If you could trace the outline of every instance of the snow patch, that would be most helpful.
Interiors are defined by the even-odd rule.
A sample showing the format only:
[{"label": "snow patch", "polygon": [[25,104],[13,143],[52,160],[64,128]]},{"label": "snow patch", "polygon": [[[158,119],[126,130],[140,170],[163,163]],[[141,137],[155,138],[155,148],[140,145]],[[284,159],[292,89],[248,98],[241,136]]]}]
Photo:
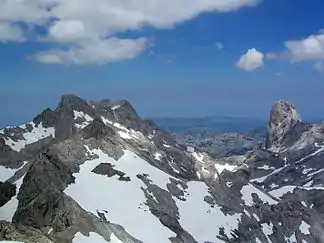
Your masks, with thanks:
[{"label": "snow patch", "polygon": [[299,160],[294,164],[296,164],[300,163],[309,158],[315,156],[321,152],[324,151],[324,145],[320,145],[317,143],[315,143],[315,147],[319,148],[314,152],[313,153],[306,156]]},{"label": "snow patch", "polygon": [[114,234],[113,232],[110,237],[110,242],[113,243],[123,243],[123,241],[119,240]]},{"label": "snow patch", "polygon": [[301,233],[305,234],[306,235],[310,234],[309,229],[310,229],[310,225],[303,221],[302,222],[299,228],[300,228]]},{"label": "snow patch", "polygon": [[308,174],[308,177],[311,177],[324,171],[324,168],[321,169],[312,173]]},{"label": "snow patch", "polygon": [[124,139],[133,139],[133,138],[130,134],[123,131],[118,131],[119,136]]},{"label": "snow patch", "polygon": [[307,174],[312,171],[316,169],[313,168],[307,168],[309,169],[305,169],[301,172],[304,174]]},{"label": "snow patch", "polygon": [[238,166],[235,166],[227,164],[220,164],[216,163],[215,165],[215,169],[217,170],[220,175],[224,170],[232,171]]},{"label": "snow patch", "polygon": [[[187,197],[185,202],[177,200],[177,204],[179,209],[180,218],[179,222],[182,227],[187,231],[199,242],[213,241],[215,238],[215,231],[218,232],[219,227],[224,227],[225,232],[229,237],[233,230],[237,228],[242,214],[226,215],[225,216],[219,207],[211,208],[209,204],[204,201],[204,197],[209,194],[208,189],[205,183],[201,182],[189,182],[187,190],[189,194]],[[207,222],[213,222],[212,224]]]},{"label": "snow patch", "polygon": [[204,160],[204,157],[202,153],[199,153],[195,152],[191,154],[195,157],[195,159],[201,163],[204,163],[203,158]]},{"label": "snow patch", "polygon": [[53,232],[53,228],[50,228],[47,234],[51,234]]},{"label": "snow patch", "polygon": [[258,214],[257,216],[254,212],[253,214],[254,218],[258,221],[260,221],[260,218],[258,216]]},{"label": "snow patch", "polygon": [[78,129],[82,129],[88,125],[93,121],[93,118],[87,114],[81,111],[75,111],[74,109],[73,113],[74,111],[74,119],[76,119],[81,118],[85,120],[85,121],[80,124],[75,124],[75,125]]},{"label": "snow patch", "polygon": [[268,177],[274,174],[278,173],[285,168],[287,168],[285,167],[287,166],[276,169],[269,174],[265,176],[258,178],[253,179],[252,183],[253,182],[257,182],[261,183],[265,181]]},{"label": "snow patch", "polygon": [[229,188],[234,184],[231,182],[226,182],[226,186]]},{"label": "snow patch", "polygon": [[283,187],[282,187],[278,189],[270,191],[269,190],[269,194],[270,194],[275,197],[278,198],[279,198],[288,193],[292,193],[293,191],[296,187],[297,186],[285,186]]},{"label": "snow patch", "polygon": [[12,241],[0,241],[0,243],[22,243],[24,242]]},{"label": "snow patch", "polygon": [[313,183],[313,180],[311,180],[305,184],[304,183],[304,187],[311,187]]},{"label": "snow patch", "polygon": [[0,165],[0,181],[4,182],[10,178],[19,170],[25,166],[28,162],[25,161],[23,165],[20,168],[16,169],[7,168],[3,166]]},{"label": "snow patch", "polygon": [[245,205],[250,206],[251,206],[254,204],[252,195],[253,193],[257,194],[260,199],[265,203],[269,203],[271,205],[279,203],[273,199],[269,196],[264,193],[251,184],[248,184],[241,189],[242,198],[245,203]]},{"label": "snow patch", "polygon": [[[97,210],[108,210],[107,219],[113,223],[122,225],[126,231],[136,238],[144,242],[169,242],[167,238],[176,236],[173,232],[161,224],[158,218],[151,214],[148,209],[142,210],[141,207],[146,202],[146,198],[142,188],[145,188],[145,184],[136,176],[139,174],[148,174],[153,183],[163,189],[167,190],[166,184],[169,180],[170,176],[162,171],[152,166],[148,163],[131,152],[126,150],[124,156],[117,161],[105,154],[100,150],[96,149],[91,151],[97,154],[100,158],[84,162],[80,167],[80,172],[73,175],[76,177],[75,183],[68,186],[64,193],[70,196],[79,203],[82,207],[95,215]],[[123,172],[132,179],[128,182],[122,182],[113,178],[96,174],[90,171],[103,162],[113,164],[115,169]],[[112,197],[111,192],[124,192],[122,193],[114,193]],[[151,231],[151,235],[146,233]]]},{"label": "snow patch", "polygon": [[113,106],[111,109],[114,111],[122,106],[120,105],[115,105],[117,106]]},{"label": "snow patch", "polygon": [[161,162],[162,154],[157,152],[154,154],[154,159],[156,160],[160,160]]},{"label": "snow patch", "polygon": [[269,165],[264,165],[261,167],[256,168],[258,169],[267,170],[274,169],[272,170],[276,169],[273,167],[267,166]]},{"label": "snow patch", "polygon": [[109,120],[102,116],[101,115],[101,120],[107,125],[112,125],[117,128],[126,132],[130,132],[129,131],[127,128],[116,122],[113,122]]},{"label": "snow patch", "polygon": [[209,174],[211,172],[209,171],[203,166],[202,168],[202,172]]},{"label": "snow patch", "polygon": [[269,242],[272,242],[268,236],[272,235],[273,233],[273,225],[270,221],[270,224],[265,223],[261,224],[263,233],[264,233],[267,238]]},{"label": "snow patch", "polygon": [[273,183],[269,186],[271,189],[278,187],[279,186]]},{"label": "snow patch", "polygon": [[89,236],[85,236],[79,232],[74,236],[74,237],[72,241],[74,243],[94,243],[92,242],[99,243],[107,243],[107,241],[102,237],[96,233],[92,232],[90,232]]},{"label": "snow patch", "polygon": [[43,127],[42,122],[36,127],[36,124],[33,122],[28,123],[34,128],[30,132],[26,131],[28,132],[23,133],[23,139],[16,141],[13,140],[9,137],[4,137],[6,144],[7,145],[13,150],[18,152],[22,149],[29,144],[31,144],[39,141],[40,140],[50,136],[55,137],[55,128],[51,127],[47,128]]},{"label": "snow patch", "polygon": [[290,238],[286,237],[285,238],[286,242],[291,243],[296,243],[297,241],[295,233],[294,234],[289,237]]}]

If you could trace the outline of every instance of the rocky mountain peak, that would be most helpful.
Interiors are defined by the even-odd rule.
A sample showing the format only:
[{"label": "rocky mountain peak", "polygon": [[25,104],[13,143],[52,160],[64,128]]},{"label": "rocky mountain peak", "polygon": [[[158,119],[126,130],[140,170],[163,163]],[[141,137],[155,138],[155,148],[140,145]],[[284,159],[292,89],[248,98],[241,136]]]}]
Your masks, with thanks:
[{"label": "rocky mountain peak", "polygon": [[88,103],[88,102],[84,100],[77,96],[69,94],[67,94],[61,96],[61,100],[57,108],[56,107],[56,111],[66,111],[70,112],[74,110],[77,111],[82,111],[91,116],[94,116],[94,111]]},{"label": "rocky mountain peak", "polygon": [[295,107],[291,104],[282,100],[275,103],[272,108],[270,114],[270,118],[268,128],[268,134],[266,146],[268,150],[277,151],[282,147],[282,141],[285,136],[296,124],[301,122],[301,118],[298,112]]},{"label": "rocky mountain peak", "polygon": [[55,112],[53,111],[49,108],[46,108],[42,113],[38,115],[34,118],[33,122],[37,125],[42,122],[43,127],[47,128],[48,127],[54,127],[56,123],[56,119],[57,119]]},{"label": "rocky mountain peak", "polygon": [[93,137],[99,139],[97,138],[102,138],[109,137],[113,136],[115,133],[113,129],[105,125],[101,119],[99,118],[95,118],[92,122],[92,123],[87,126],[83,129],[83,134],[84,134],[86,138]]},{"label": "rocky mountain peak", "polygon": [[[32,122],[15,127],[9,127],[0,131],[0,241],[11,240],[18,242],[74,242],[127,242],[131,243],[148,242],[184,242],[188,243],[207,242],[312,242],[324,242],[322,235],[324,195],[323,179],[324,137],[322,125],[308,125],[303,123],[293,106],[283,101],[277,102],[272,109],[269,125],[269,151],[263,146],[239,157],[215,159],[197,149],[193,151],[176,143],[169,134],[160,129],[151,120],[142,120],[127,101],[116,102],[107,100],[88,103],[80,98],[68,95],[63,97],[57,109],[53,111],[47,109]],[[45,121],[49,122],[54,113],[55,127],[46,127]],[[140,224],[132,223],[129,218],[137,220]],[[197,227],[197,218],[204,227]],[[147,234],[148,227],[153,234]],[[93,116],[86,109],[92,110]]]}]

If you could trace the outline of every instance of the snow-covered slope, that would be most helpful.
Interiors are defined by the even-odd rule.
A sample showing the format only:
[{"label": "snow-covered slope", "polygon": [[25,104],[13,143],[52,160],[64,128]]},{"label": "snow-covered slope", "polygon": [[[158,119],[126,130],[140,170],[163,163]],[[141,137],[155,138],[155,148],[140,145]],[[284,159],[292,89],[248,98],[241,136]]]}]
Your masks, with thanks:
[{"label": "snow-covered slope", "polygon": [[[23,242],[119,242],[135,243],[168,242],[178,243],[217,242],[276,242],[324,242],[321,232],[324,227],[324,194],[323,185],[324,167],[322,161],[324,157],[324,138],[322,125],[303,125],[293,110],[292,118],[285,121],[295,121],[289,129],[284,126],[284,136],[278,144],[276,138],[281,131],[275,129],[275,123],[287,118],[285,114],[271,122],[271,137],[265,145],[247,154],[245,159],[231,160],[227,158],[214,160],[207,153],[189,152],[151,122],[142,120],[127,101],[114,102],[107,100],[96,102],[87,102],[75,96],[64,96],[55,110],[46,109],[31,122],[21,126],[0,130],[0,240],[13,240]],[[275,109],[280,109],[287,106],[281,102]]]},{"label": "snow-covered slope", "polygon": [[0,135],[4,138],[6,145],[7,145],[13,150],[18,152],[22,149],[26,147],[26,145],[31,144],[37,142],[42,139],[52,136],[53,137],[55,137],[55,128],[53,127],[43,127],[42,123],[37,124],[37,126],[34,122],[30,122],[28,123],[20,126],[14,127],[8,127],[4,129],[0,130]]}]

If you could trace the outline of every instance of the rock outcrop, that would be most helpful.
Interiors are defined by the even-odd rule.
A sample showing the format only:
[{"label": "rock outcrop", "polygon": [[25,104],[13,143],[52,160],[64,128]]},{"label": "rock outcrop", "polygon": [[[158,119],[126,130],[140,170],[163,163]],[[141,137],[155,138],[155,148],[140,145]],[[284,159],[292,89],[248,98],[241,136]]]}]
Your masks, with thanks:
[{"label": "rock outcrop", "polygon": [[283,148],[282,142],[287,134],[292,130],[295,125],[300,123],[301,119],[299,114],[293,105],[287,102],[283,101],[279,101],[274,104],[271,110],[269,123],[268,128],[268,135],[266,143],[266,148],[272,151],[278,151]]}]

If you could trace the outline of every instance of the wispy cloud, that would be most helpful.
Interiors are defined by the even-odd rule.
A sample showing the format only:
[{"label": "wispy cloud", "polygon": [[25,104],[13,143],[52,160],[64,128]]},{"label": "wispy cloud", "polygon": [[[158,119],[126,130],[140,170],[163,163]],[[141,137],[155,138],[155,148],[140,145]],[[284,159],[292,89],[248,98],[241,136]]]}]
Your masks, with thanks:
[{"label": "wispy cloud", "polygon": [[23,29],[17,25],[12,24],[5,22],[0,22],[0,42],[4,43],[11,42],[21,42],[25,41]]},{"label": "wispy cloud", "polygon": [[216,47],[220,50],[224,49],[224,44],[223,43],[218,41],[218,42],[215,43]]},{"label": "wispy cloud", "polygon": [[161,62],[172,63],[176,60],[177,56],[176,54],[172,53],[164,53],[159,55],[158,56],[158,60],[163,61]]},{"label": "wispy cloud", "polygon": [[314,70],[320,73],[324,73],[324,62],[323,61],[319,61],[315,63],[314,66]]}]

